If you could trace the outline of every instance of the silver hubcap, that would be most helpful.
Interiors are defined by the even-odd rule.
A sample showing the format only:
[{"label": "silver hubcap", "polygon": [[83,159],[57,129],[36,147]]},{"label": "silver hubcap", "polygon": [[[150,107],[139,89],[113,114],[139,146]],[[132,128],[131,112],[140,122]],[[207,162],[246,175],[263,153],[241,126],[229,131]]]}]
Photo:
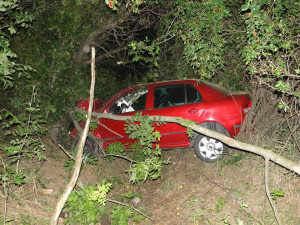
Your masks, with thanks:
[{"label": "silver hubcap", "polygon": [[223,150],[223,143],[219,141],[209,137],[203,137],[199,142],[199,150],[201,155],[205,158],[213,160],[218,158],[219,155],[222,154]]}]

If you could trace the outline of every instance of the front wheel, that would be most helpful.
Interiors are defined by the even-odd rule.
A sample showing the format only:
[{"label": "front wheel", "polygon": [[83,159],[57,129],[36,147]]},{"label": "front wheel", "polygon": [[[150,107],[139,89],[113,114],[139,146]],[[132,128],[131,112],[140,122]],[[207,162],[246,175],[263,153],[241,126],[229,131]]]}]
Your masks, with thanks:
[{"label": "front wheel", "polygon": [[206,162],[212,163],[215,162],[221,158],[222,154],[226,149],[227,151],[227,146],[221,142],[217,140],[210,137],[205,136],[201,135],[198,135],[196,138],[194,145],[194,150],[197,157]]}]

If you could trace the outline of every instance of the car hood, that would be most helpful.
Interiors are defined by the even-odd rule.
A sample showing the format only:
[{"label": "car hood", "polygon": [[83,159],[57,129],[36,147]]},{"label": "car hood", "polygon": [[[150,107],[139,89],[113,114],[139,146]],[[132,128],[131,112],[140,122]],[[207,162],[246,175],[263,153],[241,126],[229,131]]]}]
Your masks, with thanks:
[{"label": "car hood", "polygon": [[[89,99],[80,99],[76,101],[76,107],[86,110],[88,110],[89,104]],[[101,109],[105,103],[105,102],[99,99],[95,99],[94,102],[92,111],[95,112],[100,112]]]}]

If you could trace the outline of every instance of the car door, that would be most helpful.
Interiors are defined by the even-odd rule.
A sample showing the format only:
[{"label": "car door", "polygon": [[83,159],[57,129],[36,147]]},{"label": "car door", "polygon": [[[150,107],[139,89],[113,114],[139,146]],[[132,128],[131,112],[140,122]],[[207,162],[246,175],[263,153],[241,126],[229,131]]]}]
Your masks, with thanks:
[{"label": "car door", "polygon": [[[152,116],[158,115],[165,116],[180,117],[191,120],[198,121],[201,116],[201,107],[202,97],[198,90],[190,84],[182,83],[180,84],[174,84],[154,87],[153,93],[153,109],[147,111],[146,113]],[[167,123],[166,125],[162,125],[156,128],[160,131],[162,137],[159,145],[163,148],[180,147],[185,147],[189,146],[190,141],[186,131],[186,128],[178,124],[174,123]]]},{"label": "car door", "polygon": [[[146,108],[146,105],[148,97],[148,87],[140,87],[129,92],[123,95],[116,100],[110,105],[108,107],[108,113],[125,116],[133,116],[136,112],[141,111],[143,112]],[[104,143],[104,146],[108,146],[110,144],[118,141],[125,144],[132,142],[128,137],[124,130],[125,121],[121,121],[103,118],[99,119],[99,127],[101,139]]]}]

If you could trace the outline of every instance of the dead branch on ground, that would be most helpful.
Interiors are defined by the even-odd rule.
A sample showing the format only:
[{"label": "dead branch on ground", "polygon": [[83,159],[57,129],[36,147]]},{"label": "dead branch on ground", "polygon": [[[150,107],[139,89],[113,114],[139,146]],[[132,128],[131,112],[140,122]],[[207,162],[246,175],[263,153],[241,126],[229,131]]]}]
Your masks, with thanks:
[{"label": "dead branch on ground", "polygon": [[[281,156],[275,153],[270,150],[262,148],[261,147],[242,142],[239,141],[220,133],[213,131],[201,126],[196,124],[191,125],[187,126],[196,132],[213,138],[218,140],[231,147],[256,154],[268,159],[285,168],[300,175],[300,164],[296,164],[296,163]],[[99,118],[103,118],[121,121],[125,121],[132,116],[124,116],[116,115],[109,113],[100,113],[92,112],[92,116]],[[149,119],[156,121],[181,124],[179,123],[183,119],[179,117],[160,116],[149,116]],[[85,110],[79,108],[75,108],[75,111],[81,113],[85,113]],[[76,128],[80,128],[77,122],[75,124]]]}]

